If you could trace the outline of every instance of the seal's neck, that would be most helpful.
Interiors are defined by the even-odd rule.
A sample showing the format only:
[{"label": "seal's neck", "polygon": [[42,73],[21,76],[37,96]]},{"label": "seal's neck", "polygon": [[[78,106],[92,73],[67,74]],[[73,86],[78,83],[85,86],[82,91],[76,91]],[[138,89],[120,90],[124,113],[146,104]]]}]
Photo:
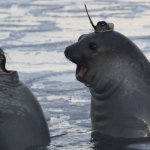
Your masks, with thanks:
[{"label": "seal's neck", "polygon": [[109,82],[102,87],[100,88],[93,88],[91,87],[89,88],[92,96],[96,99],[105,99],[109,97],[114,94],[116,90],[117,91],[121,85],[121,84],[124,80],[123,79],[117,82],[112,82],[114,81],[110,82]]}]

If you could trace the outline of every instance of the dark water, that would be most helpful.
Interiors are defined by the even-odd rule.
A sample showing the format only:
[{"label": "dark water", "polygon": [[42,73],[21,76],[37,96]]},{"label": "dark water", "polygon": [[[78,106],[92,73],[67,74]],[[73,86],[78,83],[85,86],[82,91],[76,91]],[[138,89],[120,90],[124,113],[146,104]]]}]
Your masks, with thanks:
[{"label": "dark water", "polygon": [[[93,31],[85,12],[83,3],[87,4],[90,13],[95,23],[100,20],[105,20],[109,22],[113,22],[116,30],[124,34],[133,40],[142,50],[150,60],[150,1],[148,0],[83,0],[74,1],[72,0],[58,0],[60,1],[52,0],[0,0],[0,45],[6,52],[8,63],[6,68],[13,70],[19,70],[20,78],[30,87],[37,97],[43,109],[48,123],[52,138],[51,146],[49,148],[52,150],[67,150],[74,149],[79,150],[92,149],[92,145],[90,142],[91,127],[90,120],[90,95],[88,89],[83,85],[75,80],[74,74],[75,66],[66,60],[63,53],[66,46],[76,41],[81,34],[88,33]],[[134,144],[128,146],[128,149],[145,150],[150,149],[150,145],[144,142],[138,145]],[[107,148],[111,150],[114,146],[108,147],[100,147],[98,149],[102,150]],[[114,149],[117,150],[116,146]],[[122,150],[123,147],[119,148]]]}]

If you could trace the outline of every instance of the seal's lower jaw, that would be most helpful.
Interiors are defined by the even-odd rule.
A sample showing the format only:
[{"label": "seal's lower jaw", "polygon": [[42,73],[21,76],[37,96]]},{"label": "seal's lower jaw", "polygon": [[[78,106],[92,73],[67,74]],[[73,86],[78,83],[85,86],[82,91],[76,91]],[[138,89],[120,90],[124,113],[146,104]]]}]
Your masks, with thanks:
[{"label": "seal's lower jaw", "polygon": [[76,75],[76,79],[79,80],[79,81],[84,83],[84,80],[88,72],[88,67],[81,64],[77,64]]}]

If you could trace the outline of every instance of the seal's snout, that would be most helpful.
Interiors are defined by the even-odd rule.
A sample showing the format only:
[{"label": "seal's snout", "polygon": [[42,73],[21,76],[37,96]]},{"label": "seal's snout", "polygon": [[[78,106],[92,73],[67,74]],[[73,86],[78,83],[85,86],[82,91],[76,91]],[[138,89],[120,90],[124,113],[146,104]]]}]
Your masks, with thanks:
[{"label": "seal's snout", "polygon": [[75,44],[70,46],[69,46],[65,49],[64,53],[67,59],[68,59],[77,65],[76,72],[76,78],[80,81],[82,81],[86,74],[87,74],[88,70],[86,66],[82,55],[81,52],[80,48]]},{"label": "seal's snout", "polygon": [[68,46],[65,50],[64,55],[65,53],[66,58],[70,59],[70,48]]},{"label": "seal's snout", "polygon": [[65,54],[66,58],[73,62],[73,63],[78,64],[80,63],[82,59],[80,53],[78,51],[76,46],[75,45],[71,45],[71,46],[66,47],[64,54]]}]

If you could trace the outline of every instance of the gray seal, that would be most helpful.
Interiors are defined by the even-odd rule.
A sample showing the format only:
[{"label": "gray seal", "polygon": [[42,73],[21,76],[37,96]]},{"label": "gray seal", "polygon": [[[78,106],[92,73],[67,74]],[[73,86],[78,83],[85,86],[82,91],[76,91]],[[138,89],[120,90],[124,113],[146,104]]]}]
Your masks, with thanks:
[{"label": "gray seal", "polygon": [[28,149],[33,150],[43,150],[39,147],[43,147],[49,145],[50,141],[50,139],[49,130],[42,110],[36,98],[27,86],[19,80],[18,72],[14,71],[10,71],[6,70],[5,66],[6,60],[5,56],[2,50],[0,50],[0,150],[24,150]]},{"label": "gray seal", "polygon": [[89,89],[92,96],[91,101],[91,118],[93,133],[96,132],[103,135],[116,138],[144,138],[150,136],[150,63],[138,47],[128,38],[120,33],[117,32],[110,28],[108,28],[109,24],[103,21],[98,23],[94,32],[80,36],[79,41],[67,47],[65,51],[65,56],[71,61],[77,65],[76,74],[76,79],[85,84]]}]

